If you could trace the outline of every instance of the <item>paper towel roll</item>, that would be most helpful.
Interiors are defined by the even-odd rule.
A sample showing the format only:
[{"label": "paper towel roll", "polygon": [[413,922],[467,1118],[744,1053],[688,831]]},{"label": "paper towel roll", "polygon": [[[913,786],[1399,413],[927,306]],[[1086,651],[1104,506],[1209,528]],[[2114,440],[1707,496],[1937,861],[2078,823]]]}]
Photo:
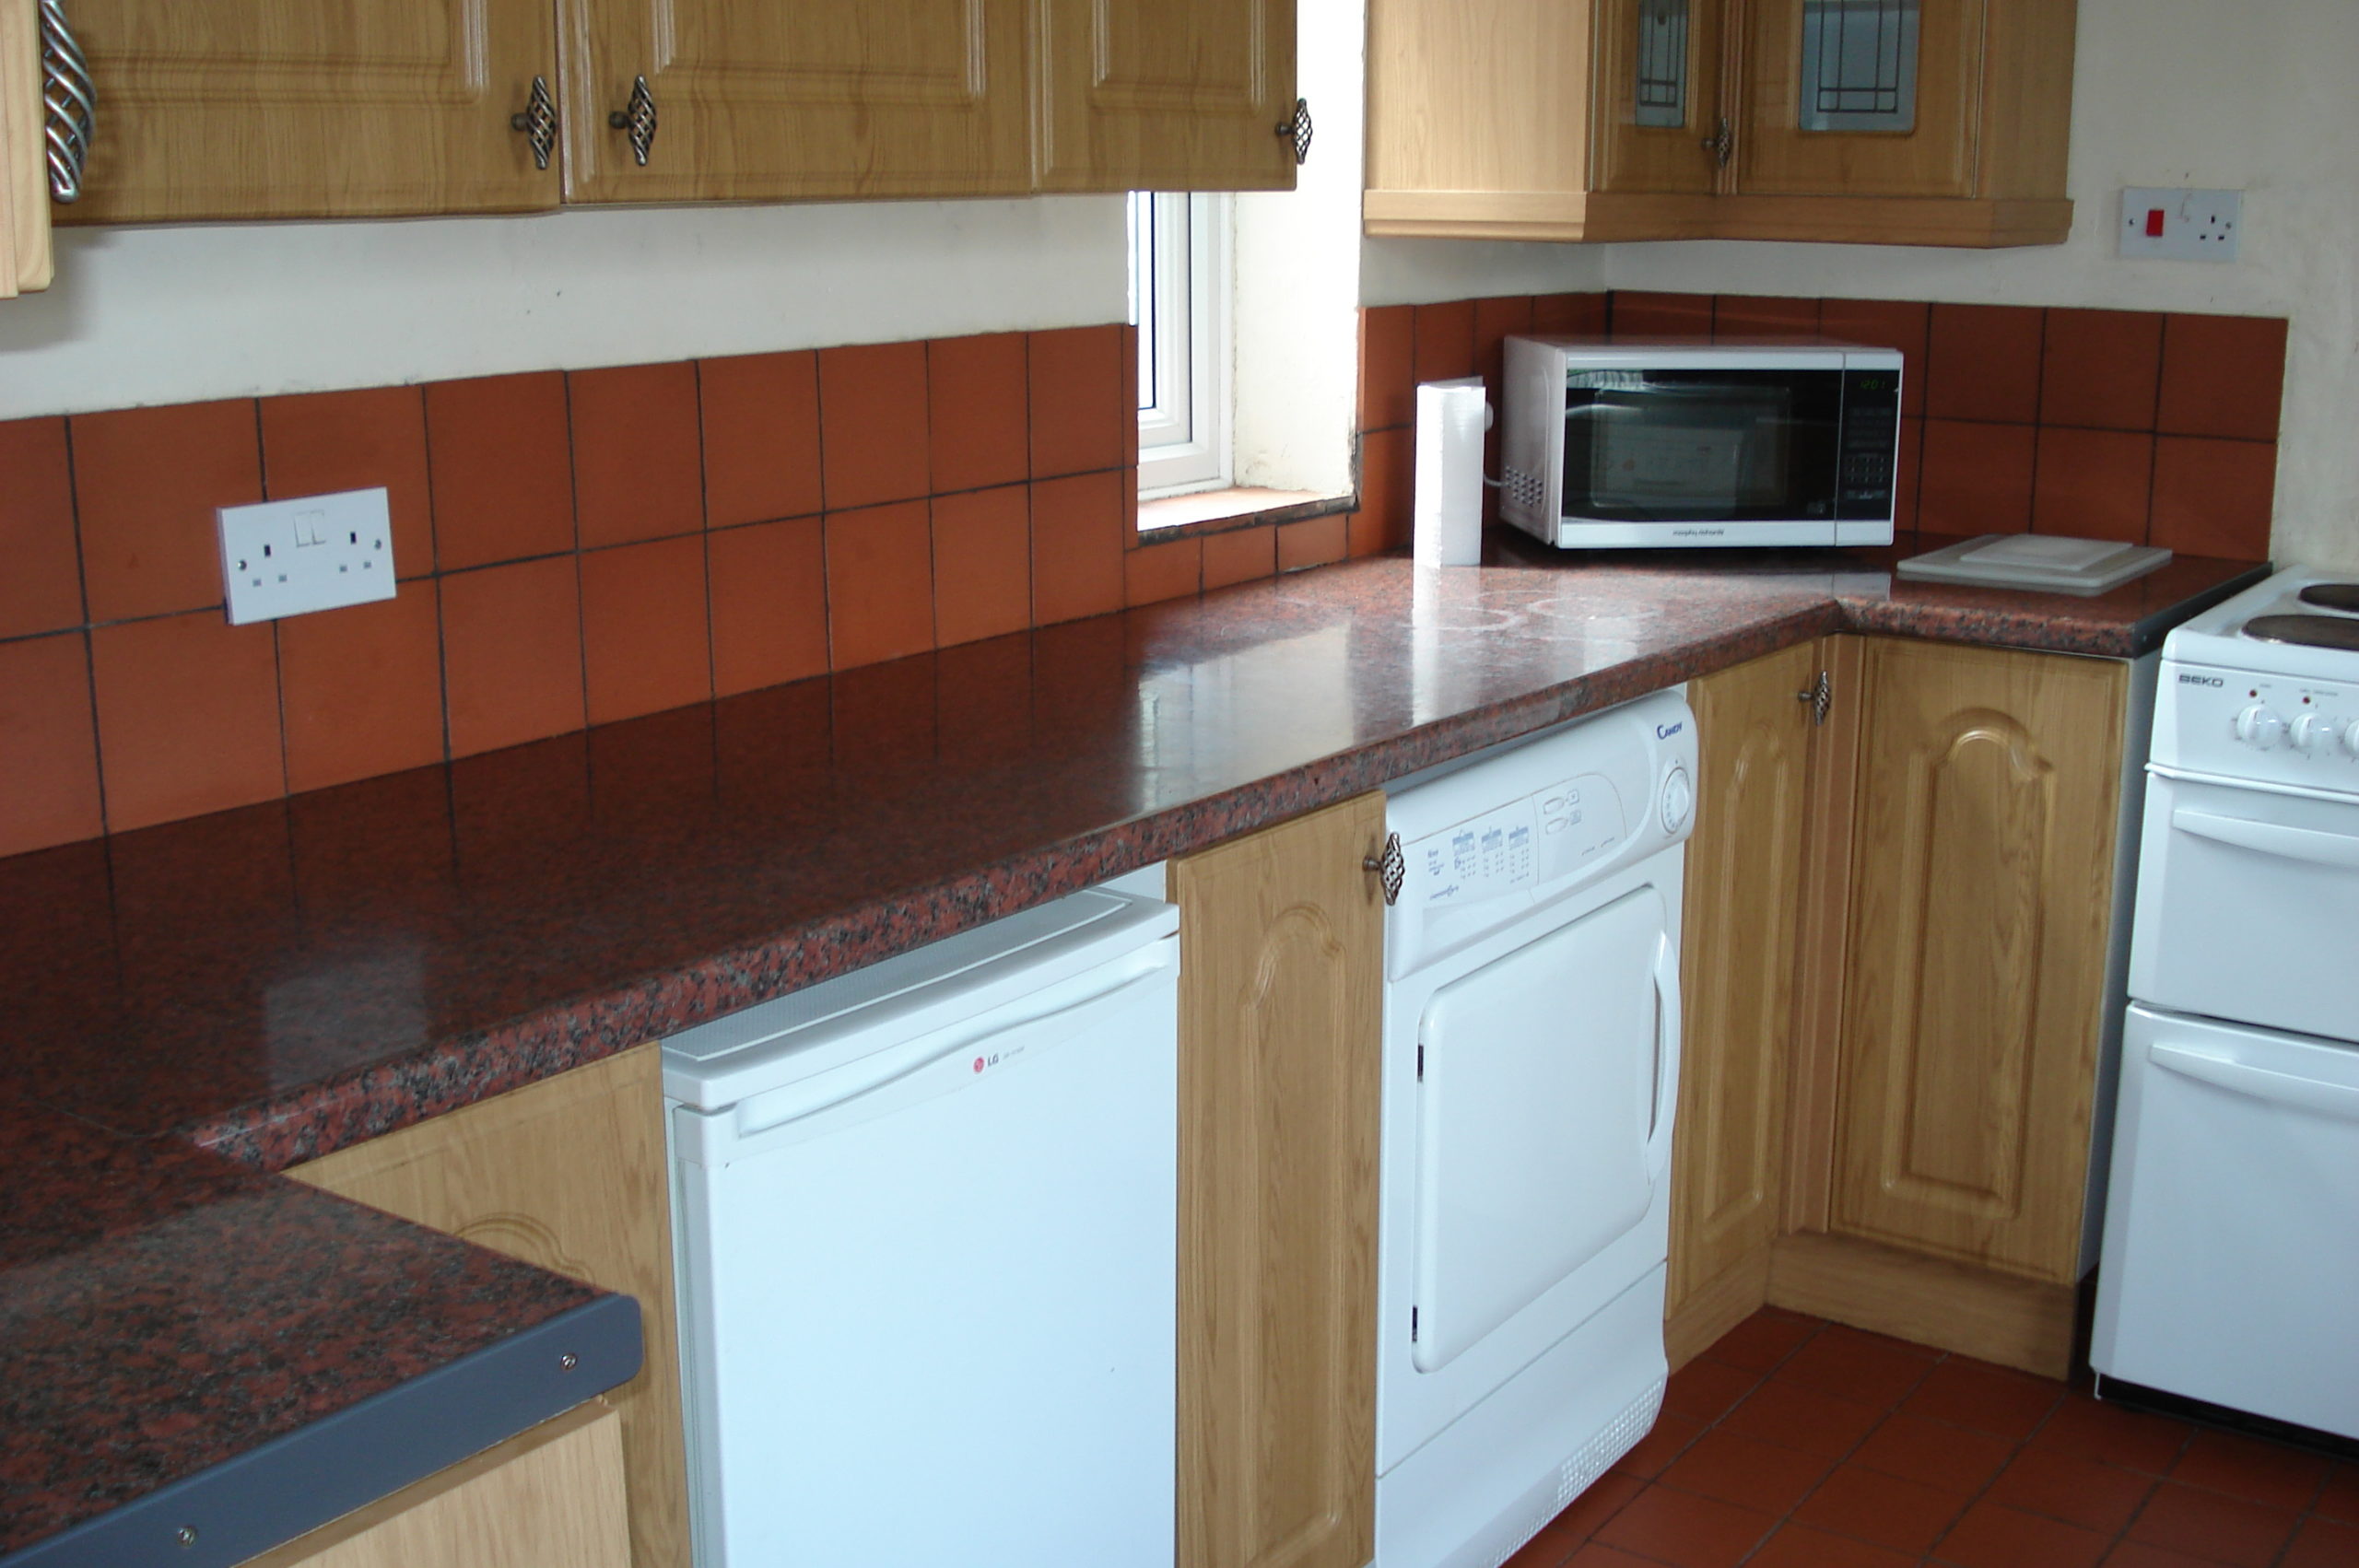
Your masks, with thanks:
[{"label": "paper towel roll", "polygon": [[1490,412],[1481,378],[1420,383],[1416,390],[1417,413],[1412,558],[1421,568],[1477,565],[1480,559],[1484,438]]}]

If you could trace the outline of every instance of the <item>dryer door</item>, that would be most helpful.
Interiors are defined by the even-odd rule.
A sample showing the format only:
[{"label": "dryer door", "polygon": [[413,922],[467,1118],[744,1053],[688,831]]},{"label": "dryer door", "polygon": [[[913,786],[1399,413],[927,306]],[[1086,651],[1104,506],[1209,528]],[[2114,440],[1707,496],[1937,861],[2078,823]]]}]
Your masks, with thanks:
[{"label": "dryer door", "polygon": [[1515,951],[1436,991],[1420,1021],[1414,1366],[1428,1373],[1446,1365],[1641,1224],[1667,1164],[1675,1087],[1677,1024],[1675,950],[1662,894],[1649,884]]}]

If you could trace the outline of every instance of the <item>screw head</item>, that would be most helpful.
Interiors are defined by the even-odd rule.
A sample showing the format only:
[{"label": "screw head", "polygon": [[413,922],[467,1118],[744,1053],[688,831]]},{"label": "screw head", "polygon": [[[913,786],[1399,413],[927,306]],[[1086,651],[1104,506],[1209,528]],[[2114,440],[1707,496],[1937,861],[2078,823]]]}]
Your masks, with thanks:
[{"label": "screw head", "polygon": [[178,1544],[183,1548],[193,1547],[198,1539],[198,1532],[194,1527],[183,1525],[175,1531],[174,1538]]},{"label": "screw head", "polygon": [[575,1353],[568,1352],[561,1354],[559,1360],[560,1370],[569,1373],[576,1369],[579,1363],[579,1358]]}]

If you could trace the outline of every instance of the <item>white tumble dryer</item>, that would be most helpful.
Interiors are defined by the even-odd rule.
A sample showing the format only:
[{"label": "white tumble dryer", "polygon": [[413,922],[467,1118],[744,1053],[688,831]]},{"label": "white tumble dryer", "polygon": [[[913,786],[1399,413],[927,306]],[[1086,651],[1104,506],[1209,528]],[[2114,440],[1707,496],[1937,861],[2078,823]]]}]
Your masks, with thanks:
[{"label": "white tumble dryer", "polygon": [[1387,917],[1378,1383],[1377,1568],[1496,1568],[1645,1433],[1659,1412],[1667,1369],[1662,1337],[1672,1129],[1678,1076],[1680,878],[1695,800],[1695,719],[1680,695],[1665,691],[1394,790],[1387,806],[1400,888]]}]

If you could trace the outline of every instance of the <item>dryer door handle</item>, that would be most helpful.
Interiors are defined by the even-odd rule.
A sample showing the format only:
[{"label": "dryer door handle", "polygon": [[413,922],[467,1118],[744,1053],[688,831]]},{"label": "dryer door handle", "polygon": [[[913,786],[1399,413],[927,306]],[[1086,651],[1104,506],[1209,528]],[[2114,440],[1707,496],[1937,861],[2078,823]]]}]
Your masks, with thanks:
[{"label": "dryer door handle", "polygon": [[1654,1118],[1646,1147],[1646,1161],[1649,1181],[1661,1179],[1670,1164],[1679,1083],[1682,1027],[1678,960],[1671,932],[1659,934],[1652,977],[1658,1001]]}]

